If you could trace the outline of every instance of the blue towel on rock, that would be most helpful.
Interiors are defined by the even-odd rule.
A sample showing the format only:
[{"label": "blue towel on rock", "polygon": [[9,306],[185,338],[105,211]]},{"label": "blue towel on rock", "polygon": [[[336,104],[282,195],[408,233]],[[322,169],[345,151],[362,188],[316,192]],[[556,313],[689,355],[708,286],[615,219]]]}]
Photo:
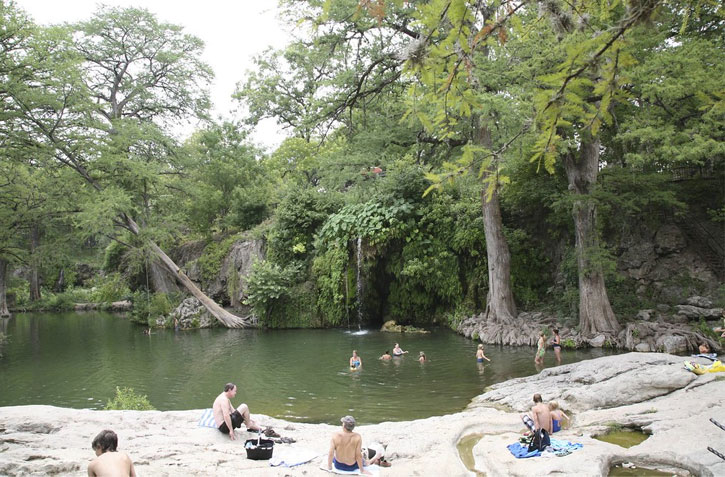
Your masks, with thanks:
[{"label": "blue towel on rock", "polygon": [[[551,447],[554,453],[565,455],[575,450],[582,448],[584,446],[579,443],[570,443],[572,442],[551,438]],[[543,452],[536,450],[529,452],[527,445],[524,445],[519,442],[517,442],[507,446],[507,447],[514,457],[519,458],[527,458],[539,456]]]}]

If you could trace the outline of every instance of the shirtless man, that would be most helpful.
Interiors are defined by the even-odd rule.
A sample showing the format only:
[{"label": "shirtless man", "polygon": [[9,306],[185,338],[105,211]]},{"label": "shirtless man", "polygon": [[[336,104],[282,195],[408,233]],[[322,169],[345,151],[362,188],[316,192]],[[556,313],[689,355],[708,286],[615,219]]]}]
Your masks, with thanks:
[{"label": "shirtless man", "polygon": [[125,453],[117,451],[118,438],[115,432],[111,430],[103,430],[96,436],[92,442],[92,447],[95,452],[97,457],[88,465],[88,476],[119,477],[134,477],[136,476],[133,464],[129,456]]},{"label": "shirtless man", "polygon": [[380,356],[379,360],[385,360],[383,361],[391,360],[392,358],[392,357],[387,349],[384,354]]},{"label": "shirtless man", "polygon": [[541,395],[537,393],[533,397],[534,406],[532,408],[532,416],[536,430],[541,429],[545,429],[550,434],[552,434],[552,418],[549,406],[543,403]]},{"label": "shirtless man", "polygon": [[237,388],[233,383],[226,383],[224,390],[215,400],[212,409],[215,422],[221,432],[229,435],[231,440],[235,440],[234,428],[240,428],[243,421],[247,428],[253,430],[257,431],[261,429],[251,418],[249,409],[247,405],[243,403],[235,410],[232,405],[230,400],[236,396]]},{"label": "shirtless man", "polygon": [[369,471],[365,470],[363,465],[362,450],[362,437],[357,433],[353,432],[355,425],[355,419],[351,416],[346,416],[341,418],[342,430],[335,433],[331,440],[328,456],[328,470],[332,470],[334,465],[335,469],[342,471],[355,471],[359,470],[362,474],[368,475],[372,475]]}]

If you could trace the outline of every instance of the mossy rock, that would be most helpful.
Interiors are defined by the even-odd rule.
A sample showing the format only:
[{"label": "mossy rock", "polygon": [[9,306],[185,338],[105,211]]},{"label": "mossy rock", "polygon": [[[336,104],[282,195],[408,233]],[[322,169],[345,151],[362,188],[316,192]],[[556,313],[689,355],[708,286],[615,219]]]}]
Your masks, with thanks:
[{"label": "mossy rock", "polygon": [[393,320],[389,320],[382,325],[381,331],[385,332],[408,333],[419,333],[421,334],[430,333],[430,331],[410,325],[399,325]]}]

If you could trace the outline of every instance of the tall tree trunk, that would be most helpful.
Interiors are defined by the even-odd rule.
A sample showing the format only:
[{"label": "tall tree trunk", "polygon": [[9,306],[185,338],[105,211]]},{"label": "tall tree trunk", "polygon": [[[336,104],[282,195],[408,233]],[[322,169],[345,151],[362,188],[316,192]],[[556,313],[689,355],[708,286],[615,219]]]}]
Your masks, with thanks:
[{"label": "tall tree trunk", "polygon": [[619,331],[620,326],[610,304],[607,294],[602,267],[593,257],[597,255],[600,247],[596,223],[597,208],[590,195],[597,179],[599,163],[600,143],[597,138],[583,137],[578,155],[572,151],[564,156],[564,163],[568,179],[569,189],[576,197],[572,211],[575,227],[576,245],[579,285],[579,320],[581,331],[584,335],[592,336],[600,333],[615,334]]},{"label": "tall tree trunk", "polygon": [[[242,328],[251,325],[248,319],[239,317],[225,310],[210,298],[203,293],[183,272],[163,250],[151,240],[149,244],[152,250],[158,257],[165,268],[207,309],[207,311],[225,326],[231,328]],[[140,231],[136,222],[129,216],[123,213],[122,217],[125,224],[132,233],[138,235]]]},{"label": "tall tree trunk", "polygon": [[39,262],[38,249],[40,241],[40,230],[38,224],[34,223],[31,227],[30,234],[30,250],[31,254],[30,261],[30,282],[29,287],[30,295],[29,297],[30,301],[37,301],[41,299],[39,272],[38,270],[39,266]]},{"label": "tall tree trunk", "polygon": [[54,285],[53,290],[54,292],[58,293],[62,292],[65,288],[65,281],[64,268],[61,268],[59,271],[58,277]]},{"label": "tall tree trunk", "polygon": [[[509,321],[517,316],[511,280],[511,258],[509,249],[504,235],[498,193],[498,186],[496,185],[492,194],[489,198],[485,186],[482,190],[481,196],[487,254],[489,287],[485,315],[485,320],[502,321]],[[486,125],[481,125],[476,136],[476,142],[490,150],[493,144],[490,131]],[[484,181],[495,171],[489,171],[484,172]]]},{"label": "tall tree trunk", "polygon": [[8,263],[7,260],[0,258],[0,317],[9,317],[10,313],[7,304],[7,290],[6,286],[7,268]]}]

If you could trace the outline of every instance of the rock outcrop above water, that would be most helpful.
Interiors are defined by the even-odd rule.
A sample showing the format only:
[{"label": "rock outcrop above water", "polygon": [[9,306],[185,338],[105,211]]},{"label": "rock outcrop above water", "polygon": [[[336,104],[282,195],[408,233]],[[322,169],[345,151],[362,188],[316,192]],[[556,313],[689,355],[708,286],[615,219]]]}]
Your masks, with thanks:
[{"label": "rock outcrop above water", "polygon": [[[394,466],[381,470],[381,475],[430,476],[473,476],[461,463],[455,444],[464,436],[475,433],[483,436],[473,450],[477,470],[489,476],[527,476],[548,474],[573,477],[607,475],[611,464],[626,461],[642,466],[677,469],[705,477],[725,475],[725,462],[706,450],[708,446],[725,452],[725,433],[709,422],[709,417],[725,424],[725,410],[720,402],[725,393],[723,376],[715,374],[696,376],[682,368],[683,357],[648,353],[630,353],[546,369],[534,376],[512,380],[495,385],[459,413],[406,422],[387,422],[357,427],[365,442],[377,441],[387,445],[387,455]],[[265,461],[246,460],[243,445],[248,433],[239,430],[235,442],[213,429],[196,427],[202,410],[161,412],[76,410],[46,406],[0,407],[0,475],[83,475],[93,453],[89,443],[101,429],[112,428],[120,435],[119,449],[132,455],[138,475],[170,476],[239,474],[244,472],[260,476],[329,476],[319,468],[319,459],[293,468],[273,468]],[[584,447],[568,456],[553,458],[514,459],[505,446],[517,440],[523,428],[519,414],[529,409],[534,392],[541,393],[545,400],[557,399],[563,409],[574,417],[574,427],[556,434],[557,438],[582,443]],[[294,438],[297,443],[275,445],[275,454],[288,449],[309,449],[322,456],[327,450],[330,436],[337,426],[293,423],[254,414],[257,420],[274,427],[284,436]],[[591,438],[606,431],[611,424],[641,428],[652,436],[629,450]]]}]

